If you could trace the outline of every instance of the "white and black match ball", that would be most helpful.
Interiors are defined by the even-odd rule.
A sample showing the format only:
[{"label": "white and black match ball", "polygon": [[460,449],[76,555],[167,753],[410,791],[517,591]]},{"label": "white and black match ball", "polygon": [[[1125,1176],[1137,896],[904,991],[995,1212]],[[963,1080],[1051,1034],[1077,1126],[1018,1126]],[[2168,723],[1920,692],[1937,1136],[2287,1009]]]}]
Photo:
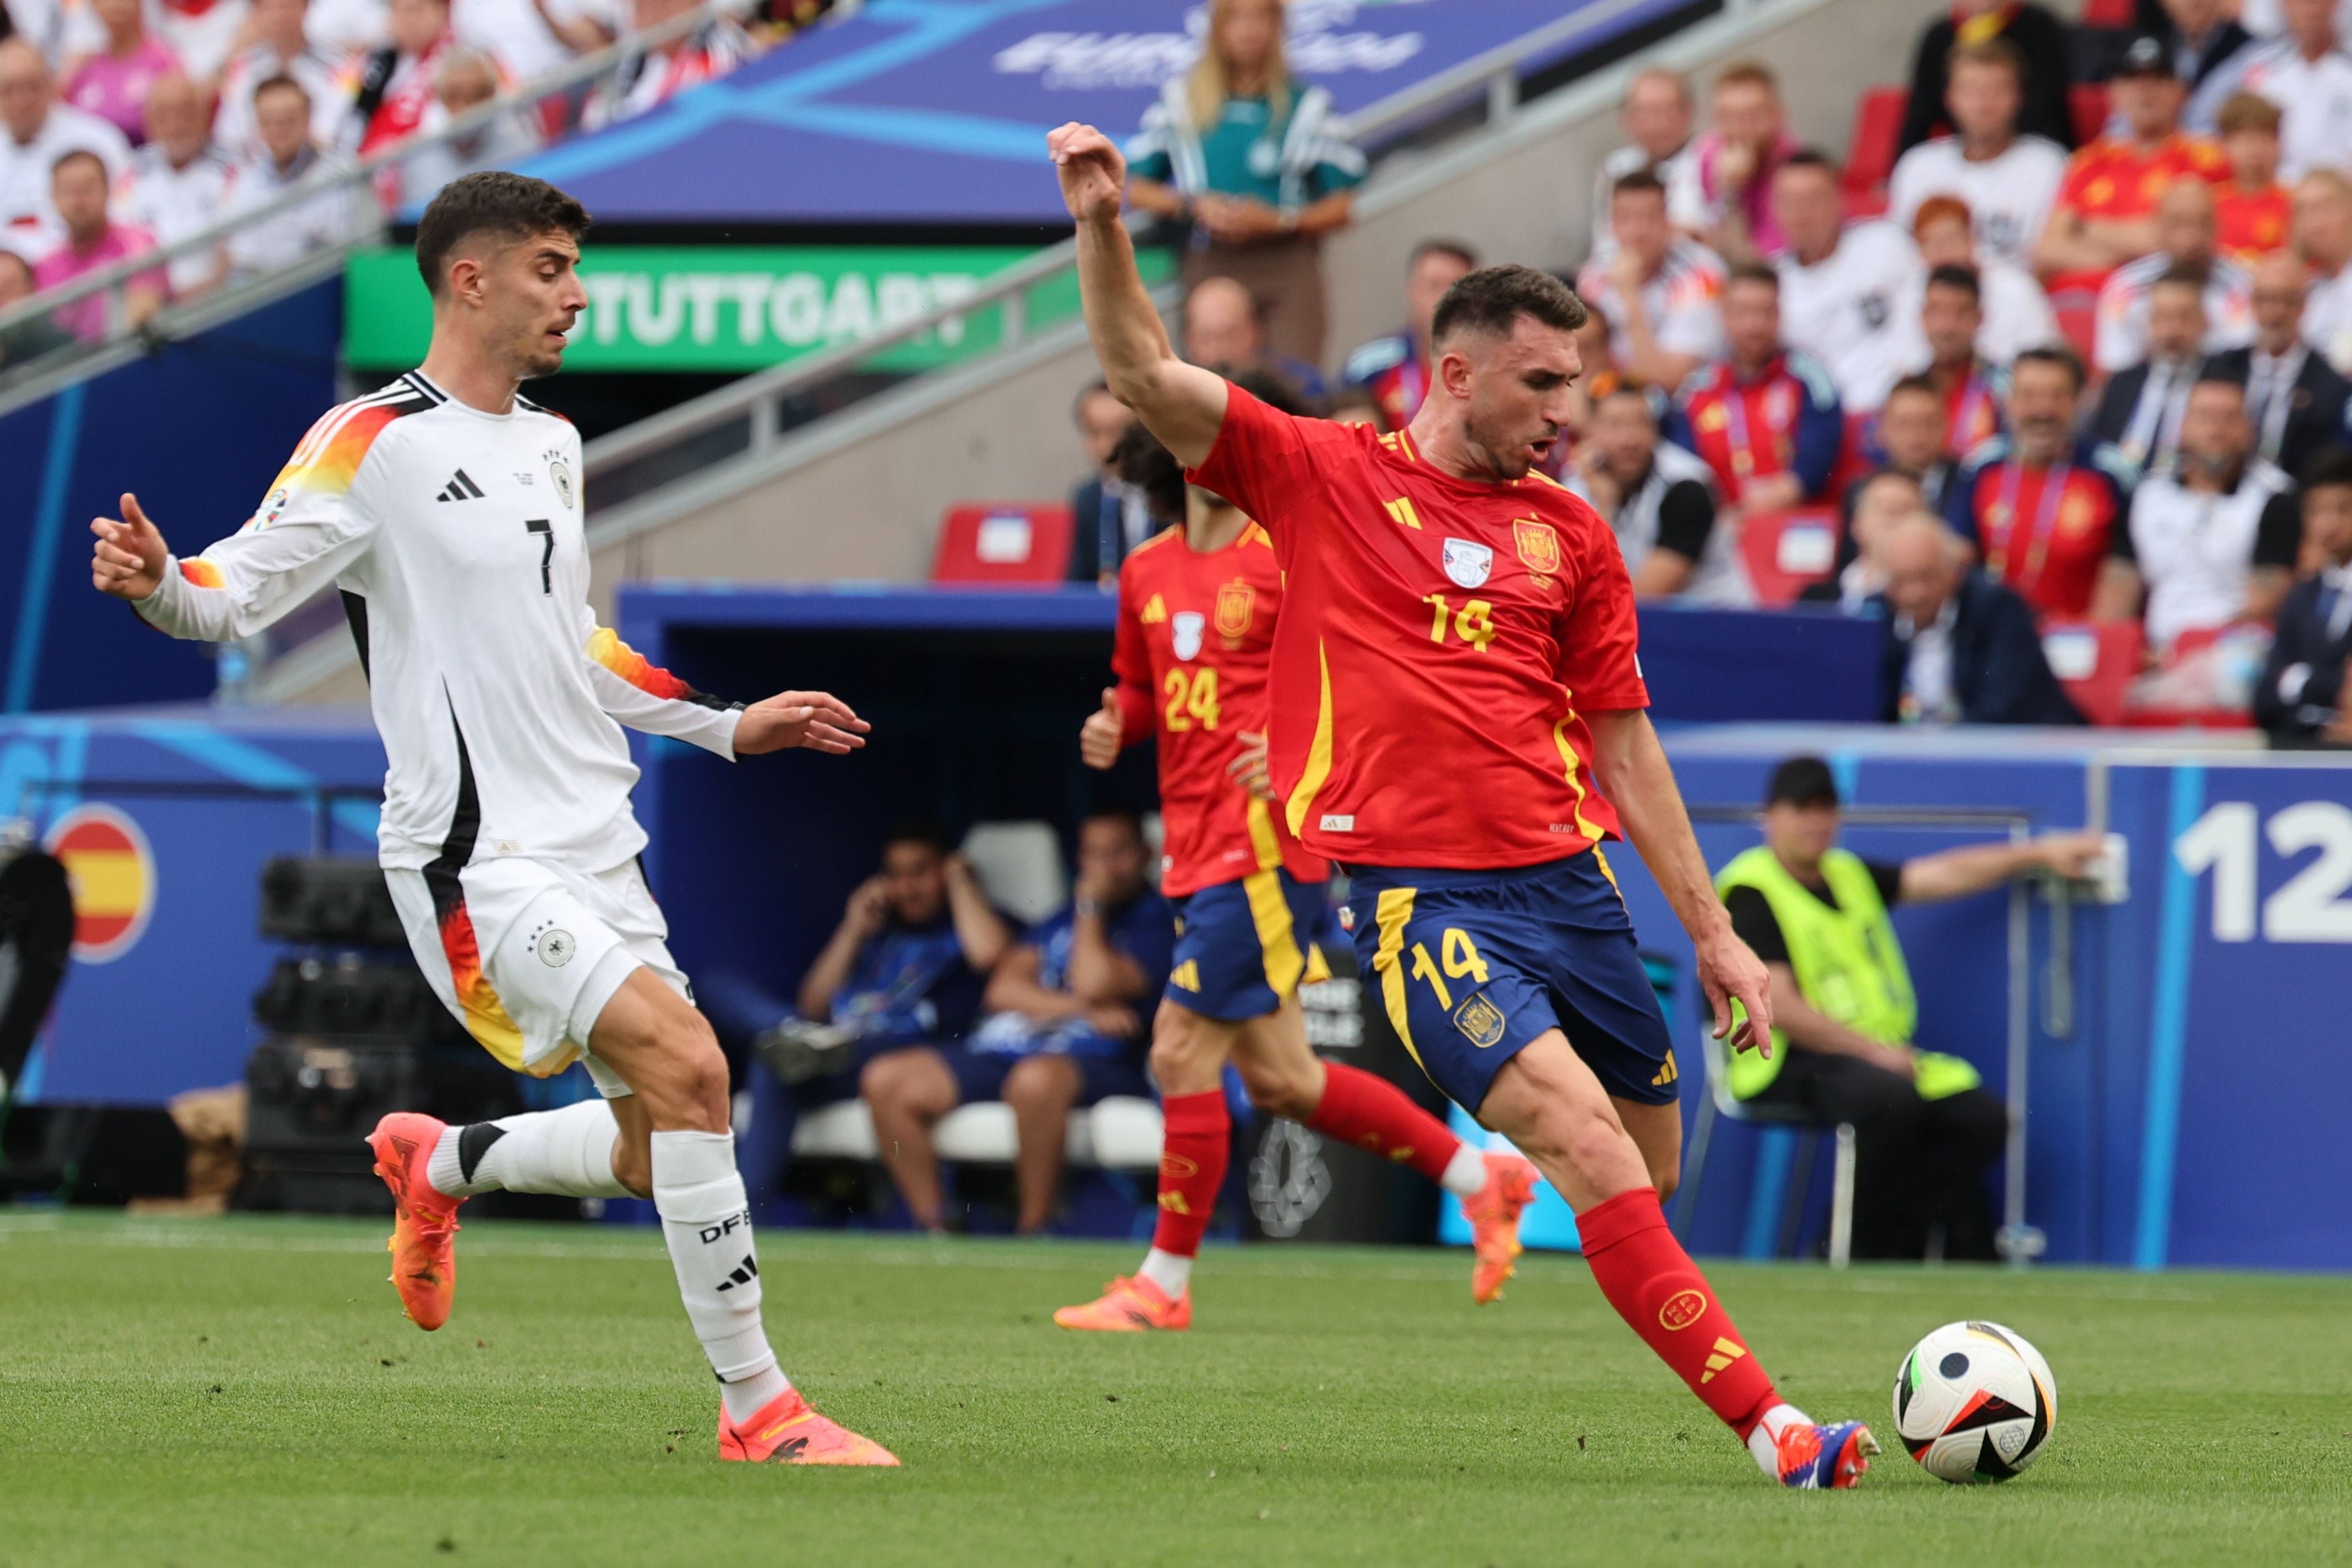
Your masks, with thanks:
[{"label": "white and black match ball", "polygon": [[2055,1381],[2045,1359],[2028,1341],[2004,1326],[1986,1322],[1959,1322],[1940,1327],[1918,1342],[1899,1368],[1892,1396],[1896,1430],[1911,1456],[1930,1473],[1949,1483],[1997,1482],[2011,1479],[2031,1465],[2058,1423]]}]

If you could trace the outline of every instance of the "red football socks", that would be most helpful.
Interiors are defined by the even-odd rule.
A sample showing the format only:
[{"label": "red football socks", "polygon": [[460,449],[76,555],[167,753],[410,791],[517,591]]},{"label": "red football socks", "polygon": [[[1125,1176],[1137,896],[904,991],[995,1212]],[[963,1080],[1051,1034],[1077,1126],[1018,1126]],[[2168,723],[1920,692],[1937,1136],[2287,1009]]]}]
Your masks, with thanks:
[{"label": "red football socks", "polygon": [[1159,1212],[1152,1244],[1156,1249],[1184,1258],[1196,1257],[1226,1174],[1231,1137],[1231,1119],[1222,1089],[1205,1092],[1169,1097],[1162,1101],[1164,1132],[1158,1195]]},{"label": "red football socks", "polygon": [[1584,1256],[1601,1291],[1634,1331],[1744,1442],[1760,1416],[1779,1401],[1772,1385],[1704,1278],[1668,1228],[1654,1188],[1644,1186],[1620,1194],[1577,1217]]},{"label": "red football socks", "polygon": [[1391,1082],[1363,1070],[1326,1061],[1327,1086],[1308,1125],[1318,1132],[1392,1161],[1408,1165],[1433,1182],[1440,1182],[1461,1144],[1458,1138]]}]

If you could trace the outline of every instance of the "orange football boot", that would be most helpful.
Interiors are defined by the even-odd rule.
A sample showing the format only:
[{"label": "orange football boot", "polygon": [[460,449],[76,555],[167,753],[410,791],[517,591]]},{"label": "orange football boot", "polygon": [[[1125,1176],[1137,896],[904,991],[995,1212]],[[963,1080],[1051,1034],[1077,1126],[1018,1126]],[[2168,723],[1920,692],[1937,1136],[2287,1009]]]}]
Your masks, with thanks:
[{"label": "orange football boot", "polygon": [[447,1320],[453,1303],[455,1282],[454,1237],[459,1228],[454,1216],[464,1199],[438,1193],[427,1179],[427,1166],[446,1124],[423,1113],[395,1113],[383,1117],[367,1141],[376,1156],[374,1170],[391,1190],[395,1201],[395,1226],[387,1247],[393,1257],[392,1278],[407,1315],[422,1329],[435,1331]]},{"label": "orange football boot", "polygon": [[1103,1295],[1093,1302],[1056,1310],[1053,1321],[1066,1329],[1103,1332],[1140,1332],[1148,1330],[1183,1330],[1189,1328],[1191,1317],[1190,1287],[1172,1301],[1158,1284],[1143,1275],[1116,1277],[1108,1283]]},{"label": "orange football boot", "polygon": [[795,1388],[789,1388],[740,1427],[728,1419],[723,1405],[718,1427],[719,1457],[724,1461],[835,1466],[898,1467],[899,1458],[877,1443],[845,1428],[815,1412]]},{"label": "orange football boot", "polygon": [[1518,1155],[1489,1152],[1483,1155],[1488,1173],[1487,1184],[1475,1196],[1463,1201],[1464,1213],[1473,1227],[1474,1266],[1473,1294],[1476,1304],[1488,1304],[1499,1298],[1523,1249],[1517,1230],[1523,1211],[1532,1200],[1538,1176],[1533,1165]]}]

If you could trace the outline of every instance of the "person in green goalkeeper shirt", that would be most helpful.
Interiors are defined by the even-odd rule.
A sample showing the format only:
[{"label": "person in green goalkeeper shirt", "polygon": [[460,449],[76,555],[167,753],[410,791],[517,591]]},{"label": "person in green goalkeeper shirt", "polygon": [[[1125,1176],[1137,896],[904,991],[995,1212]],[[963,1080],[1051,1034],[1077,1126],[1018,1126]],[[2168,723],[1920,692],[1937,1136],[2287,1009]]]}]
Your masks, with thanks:
[{"label": "person in green goalkeeper shirt", "polygon": [[1735,930],[1769,966],[1775,1027],[1773,1054],[1742,1054],[1728,1066],[1732,1091],[1739,1099],[1800,1108],[1819,1124],[1853,1124],[1857,1142],[1853,1248],[1855,1258],[1923,1258],[1936,1246],[1942,1257],[1990,1259],[1996,1254],[1980,1176],[2004,1151],[2007,1109],[1966,1061],[1916,1049],[1917,1009],[1902,948],[1887,913],[1891,905],[1963,898],[2036,870],[2080,878],[2103,850],[2097,834],[2077,833],[1958,849],[1894,862],[1870,861],[1837,847],[1842,805],[1830,767],[1818,757],[1783,761],[1772,776],[1762,817],[1765,842],[1734,859],[1717,878]]}]

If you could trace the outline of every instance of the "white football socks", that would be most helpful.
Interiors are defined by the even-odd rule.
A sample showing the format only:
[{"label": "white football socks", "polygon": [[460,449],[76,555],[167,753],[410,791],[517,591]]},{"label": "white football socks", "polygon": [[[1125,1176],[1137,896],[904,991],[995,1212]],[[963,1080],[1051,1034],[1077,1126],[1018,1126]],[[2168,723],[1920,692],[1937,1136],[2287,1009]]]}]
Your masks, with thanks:
[{"label": "white football socks", "polygon": [[1162,1290],[1171,1301],[1181,1297],[1187,1287],[1194,1260],[1191,1257],[1175,1254],[1154,1247],[1148,1250],[1146,1258],[1138,1271],[1139,1276],[1150,1280]]},{"label": "white football socks", "polygon": [[1483,1152],[1465,1142],[1460,1145],[1443,1173],[1440,1183],[1444,1190],[1462,1198],[1474,1197],[1486,1186],[1489,1174]]},{"label": "white football socks", "polygon": [[650,1137],[654,1198],[688,1316],[721,1385],[729,1418],[746,1421],[788,1386],[763,1332],[761,1317],[761,1291],[745,1187],[736,1167],[732,1134],[681,1131],[655,1131]]},{"label": "white football socks", "polygon": [[598,1097],[547,1112],[525,1113],[491,1122],[446,1128],[430,1157],[427,1176],[434,1188],[451,1197],[469,1197],[492,1190],[610,1198],[630,1195],[614,1176],[613,1151],[619,1129],[607,1103]]},{"label": "white football socks", "polygon": [[1767,1476],[1778,1481],[1780,1474],[1777,1443],[1780,1434],[1790,1427],[1811,1425],[1811,1417],[1792,1405],[1783,1402],[1774,1406],[1762,1416],[1747,1439],[1749,1450]]}]

